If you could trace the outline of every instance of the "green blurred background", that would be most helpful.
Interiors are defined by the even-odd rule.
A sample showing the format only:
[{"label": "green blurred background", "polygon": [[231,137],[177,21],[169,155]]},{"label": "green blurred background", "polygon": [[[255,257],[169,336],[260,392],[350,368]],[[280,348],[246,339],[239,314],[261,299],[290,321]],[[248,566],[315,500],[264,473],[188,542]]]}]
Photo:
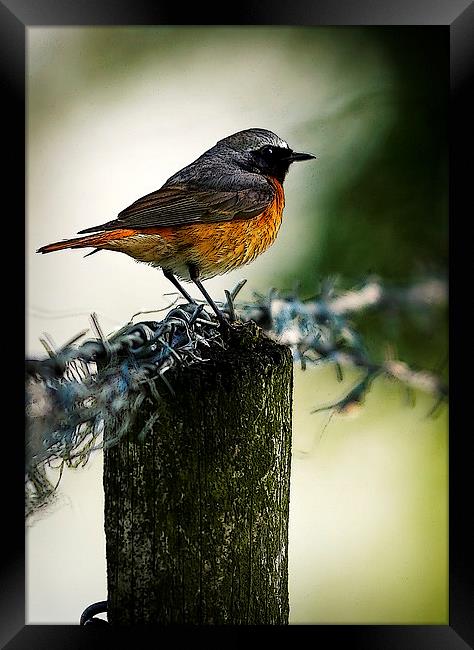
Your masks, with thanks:
[{"label": "green blurred background", "polygon": [[[216,299],[246,276],[243,299],[275,287],[286,292],[298,287],[302,297],[314,294],[327,276],[338,276],[340,288],[352,288],[373,274],[391,286],[408,284],[426,276],[443,276],[447,273],[448,231],[447,111],[449,44],[447,27],[302,28],[298,27],[246,27],[28,28],[28,219],[27,228],[28,354],[43,354],[38,337],[46,330],[59,345],[87,325],[89,312],[96,311],[106,332],[120,326],[137,310],[165,306],[170,287],[158,272],[111,252],[83,260],[81,252],[67,252],[43,257],[33,253],[39,246],[72,235],[82,228],[109,220],[138,197],[158,188],[166,179],[221,138],[243,128],[262,127],[275,131],[296,149],[316,153],[318,161],[293,166],[287,179],[284,221],[274,247],[249,266],[206,283]],[[356,371],[346,372],[341,385],[332,368],[295,369],[294,433],[290,520],[290,602],[292,623],[447,623],[447,408],[433,418],[426,418],[434,399],[419,393],[409,405],[399,384],[379,379],[355,418],[310,412],[340,395],[357,380]],[[98,454],[86,468],[65,473],[58,503],[28,529],[28,622],[75,622],[85,605],[105,597],[105,565],[100,475],[102,458]],[[389,340],[398,359],[447,376],[447,316],[444,309],[424,313],[364,314],[354,321],[375,358],[382,358]]]}]

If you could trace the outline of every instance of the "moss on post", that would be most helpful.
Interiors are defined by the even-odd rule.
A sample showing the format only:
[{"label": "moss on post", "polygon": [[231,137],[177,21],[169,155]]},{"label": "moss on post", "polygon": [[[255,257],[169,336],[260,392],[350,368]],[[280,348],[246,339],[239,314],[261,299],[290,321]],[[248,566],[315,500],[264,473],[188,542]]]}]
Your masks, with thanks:
[{"label": "moss on post", "polygon": [[[210,349],[208,361],[166,375],[175,392],[173,397],[157,379],[161,400],[143,404],[135,426],[120,443],[106,450],[104,471],[106,544],[108,583],[108,616],[110,624],[288,624],[288,522],[291,443],[292,358],[289,350],[268,339],[254,324],[236,325],[230,333],[226,349]],[[136,434],[153,413],[157,417],[144,440],[138,440]]]}]

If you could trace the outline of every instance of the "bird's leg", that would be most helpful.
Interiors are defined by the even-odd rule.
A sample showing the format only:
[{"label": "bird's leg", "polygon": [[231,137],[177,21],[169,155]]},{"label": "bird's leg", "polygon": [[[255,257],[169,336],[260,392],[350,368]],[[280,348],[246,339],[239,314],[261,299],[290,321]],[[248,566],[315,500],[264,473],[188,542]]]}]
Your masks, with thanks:
[{"label": "bird's leg", "polygon": [[224,324],[228,326],[228,322],[222,312],[216,305],[203,285],[199,278],[200,274],[197,266],[193,264],[189,264],[188,267],[191,279],[196,285],[199,289],[215,313],[219,321]]},{"label": "bird's leg", "polygon": [[162,269],[164,276],[173,284],[189,303],[196,304],[194,299],[190,295],[181,285],[171,271],[167,269]]}]

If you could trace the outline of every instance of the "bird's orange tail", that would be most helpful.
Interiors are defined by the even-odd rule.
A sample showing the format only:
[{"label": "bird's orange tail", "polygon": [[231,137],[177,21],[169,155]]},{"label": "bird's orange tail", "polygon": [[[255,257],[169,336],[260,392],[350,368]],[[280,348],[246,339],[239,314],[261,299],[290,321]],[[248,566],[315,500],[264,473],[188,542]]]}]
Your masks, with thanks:
[{"label": "bird's orange tail", "polygon": [[40,248],[35,252],[42,253],[48,253],[64,249],[81,248],[91,247],[98,248],[103,248],[112,240],[120,239],[127,236],[133,232],[129,230],[122,229],[112,231],[104,232],[77,238],[69,239],[49,244]]},{"label": "bird's orange tail", "polygon": [[42,253],[47,253],[70,248],[74,248],[85,247],[93,244],[88,244],[86,240],[91,238],[83,237],[85,238],[79,238],[71,239],[53,243],[40,248],[35,252]]}]

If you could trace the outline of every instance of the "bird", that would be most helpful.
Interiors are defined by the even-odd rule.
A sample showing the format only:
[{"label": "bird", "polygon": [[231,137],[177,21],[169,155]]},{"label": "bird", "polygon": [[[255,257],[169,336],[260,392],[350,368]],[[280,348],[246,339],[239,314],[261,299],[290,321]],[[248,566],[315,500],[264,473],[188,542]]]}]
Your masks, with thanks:
[{"label": "bird", "polygon": [[143,196],[121,211],[114,220],[79,231],[80,237],[58,241],[41,247],[36,251],[43,254],[66,249],[93,248],[86,256],[103,250],[118,251],[136,260],[161,269],[164,275],[190,303],[196,303],[179,281],[193,281],[221,322],[226,320],[201,282],[251,262],[274,243],[281,224],[285,198],[283,183],[292,163],[316,158],[314,154],[296,152],[280,137],[270,130],[261,128],[249,128],[224,137],[195,160],[174,174],[157,190]]}]

